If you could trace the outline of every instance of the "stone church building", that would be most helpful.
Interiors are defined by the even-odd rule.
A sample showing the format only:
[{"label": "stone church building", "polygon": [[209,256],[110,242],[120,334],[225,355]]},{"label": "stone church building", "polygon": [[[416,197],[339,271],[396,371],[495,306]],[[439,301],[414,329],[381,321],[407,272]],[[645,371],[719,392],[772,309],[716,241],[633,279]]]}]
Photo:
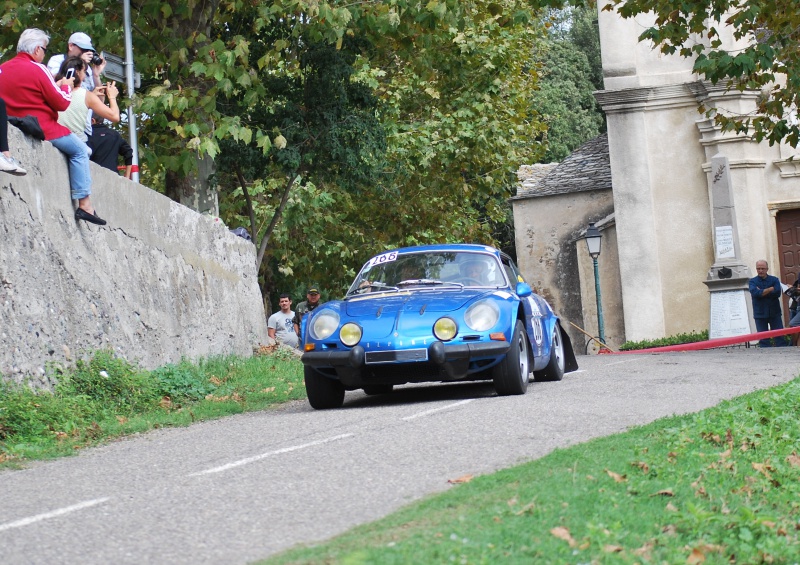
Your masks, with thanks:
[{"label": "stone church building", "polygon": [[[623,343],[709,329],[712,338],[754,333],[747,279],[755,275],[755,261],[767,259],[771,272],[789,285],[797,278],[800,255],[800,159],[792,161],[798,150],[788,146],[754,142],[746,136],[723,133],[697,109],[701,103],[720,112],[753,113],[759,92],[724,92],[724,85],[714,86],[692,73],[692,60],[664,55],[636,38],[650,23],[646,17],[623,19],[613,12],[598,12],[605,90],[594,93],[607,117],[608,133],[584,144],[560,164],[521,167],[518,194],[512,198],[519,266],[536,290],[548,298],[565,323],[577,352],[582,354],[588,335],[598,335],[597,304],[593,263],[583,239],[588,223],[595,223],[602,235],[602,247],[598,262],[606,342],[613,348]],[[731,51],[737,47],[733,37],[724,38]]]}]

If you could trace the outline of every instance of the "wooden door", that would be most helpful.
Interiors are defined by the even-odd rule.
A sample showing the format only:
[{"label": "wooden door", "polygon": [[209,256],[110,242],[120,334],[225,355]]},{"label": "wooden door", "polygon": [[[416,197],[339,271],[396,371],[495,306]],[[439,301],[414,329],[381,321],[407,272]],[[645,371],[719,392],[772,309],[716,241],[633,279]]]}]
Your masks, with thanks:
[{"label": "wooden door", "polygon": [[[780,271],[779,278],[784,284],[792,285],[800,274],[800,210],[780,211],[776,217],[778,238],[778,245],[780,261]],[[783,296],[783,307],[784,319],[788,324],[788,298]]]}]

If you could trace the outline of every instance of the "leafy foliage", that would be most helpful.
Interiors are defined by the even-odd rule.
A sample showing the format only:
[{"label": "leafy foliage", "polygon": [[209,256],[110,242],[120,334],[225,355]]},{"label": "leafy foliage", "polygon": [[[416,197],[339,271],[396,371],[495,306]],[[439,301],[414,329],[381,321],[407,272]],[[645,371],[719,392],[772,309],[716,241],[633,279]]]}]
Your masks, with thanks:
[{"label": "leafy foliage", "polygon": [[[376,251],[397,246],[443,241],[491,241],[508,215],[506,199],[512,194],[517,166],[537,161],[544,151],[540,140],[544,127],[531,97],[538,78],[530,59],[534,44],[542,39],[543,29],[529,1],[449,0],[358,3],[280,0],[266,4],[252,0],[222,0],[210,3],[144,0],[132,3],[134,56],[143,84],[136,98],[144,182],[173,195],[193,189],[189,180],[200,158],[214,158],[221,192],[221,213],[227,225],[248,225],[258,247],[264,291],[300,289],[308,280],[320,280],[336,295],[362,260]],[[81,3],[21,3],[4,0],[0,47],[12,48],[22,29],[34,26],[52,30],[51,53],[65,49],[67,36],[77,29],[89,33],[98,47],[114,53],[124,53],[120,3],[110,0]]]},{"label": "leafy foliage", "polygon": [[797,49],[798,31],[800,24],[800,4],[791,0],[720,0],[712,2],[705,0],[610,0],[605,9],[616,8],[624,18],[652,12],[655,16],[655,22],[641,33],[640,40],[650,40],[664,53],[694,58],[694,71],[715,84],[721,84],[729,90],[739,91],[752,90],[761,91],[756,115],[717,113],[715,117],[724,130],[751,134],[758,140],[767,140],[772,144],[783,140],[795,148],[800,138],[799,122],[796,117],[798,94],[800,90],[800,54]]},{"label": "leafy foliage", "polygon": [[547,127],[543,137],[547,150],[541,162],[557,162],[562,160],[583,143],[595,137],[605,129],[604,118],[592,93],[603,88],[596,11],[585,7],[570,7],[549,12],[548,21],[551,25],[547,40],[541,43],[535,58],[540,58],[540,88],[534,95],[534,104]]},{"label": "leafy foliage", "polygon": [[294,355],[288,357],[270,352],[246,359],[229,356],[213,357],[192,362],[185,360],[149,371],[145,371],[107,351],[97,351],[89,361],[78,361],[74,367],[57,368],[58,381],[53,391],[37,390],[0,381],[0,463],[14,464],[27,459],[47,458],[74,453],[78,449],[112,438],[164,426],[187,425],[192,422],[257,409],[305,396],[301,365]]}]

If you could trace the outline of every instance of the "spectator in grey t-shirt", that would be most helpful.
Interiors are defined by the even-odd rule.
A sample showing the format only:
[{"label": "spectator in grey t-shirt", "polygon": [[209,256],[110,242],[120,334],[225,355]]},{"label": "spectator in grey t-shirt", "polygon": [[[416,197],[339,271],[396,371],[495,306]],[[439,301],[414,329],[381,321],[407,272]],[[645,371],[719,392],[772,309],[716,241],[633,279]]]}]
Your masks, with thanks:
[{"label": "spectator in grey t-shirt", "polygon": [[287,345],[294,348],[298,347],[299,342],[293,326],[294,314],[291,309],[291,299],[288,294],[281,294],[279,300],[280,310],[268,318],[268,335],[279,343]]}]

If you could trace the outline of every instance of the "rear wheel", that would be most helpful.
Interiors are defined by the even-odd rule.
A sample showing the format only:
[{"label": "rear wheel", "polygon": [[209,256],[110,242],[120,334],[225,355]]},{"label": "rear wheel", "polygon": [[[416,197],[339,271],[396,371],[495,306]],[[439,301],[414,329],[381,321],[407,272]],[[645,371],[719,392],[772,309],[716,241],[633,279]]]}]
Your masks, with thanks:
[{"label": "rear wheel", "polygon": [[340,381],[322,375],[313,368],[308,366],[304,366],[304,377],[308,400],[311,406],[315,409],[321,409],[338,408],[342,406],[345,393],[344,387]]},{"label": "rear wheel", "polygon": [[493,370],[493,377],[494,385],[498,395],[516,395],[523,394],[527,391],[529,376],[529,348],[528,339],[521,321],[517,320],[512,334],[511,347],[505,357]]},{"label": "rear wheel", "polygon": [[542,370],[534,373],[535,381],[558,381],[562,380],[564,374],[565,362],[564,347],[559,325],[555,323],[551,344],[549,361],[546,367]]}]

